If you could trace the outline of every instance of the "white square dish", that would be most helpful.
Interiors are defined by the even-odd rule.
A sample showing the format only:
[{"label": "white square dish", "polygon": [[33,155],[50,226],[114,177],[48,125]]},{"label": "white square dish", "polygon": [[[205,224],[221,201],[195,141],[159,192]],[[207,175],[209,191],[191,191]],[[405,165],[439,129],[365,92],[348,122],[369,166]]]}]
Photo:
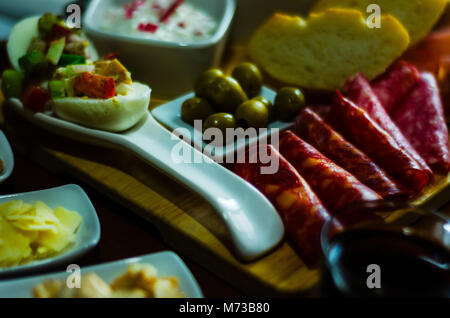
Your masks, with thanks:
[{"label": "white square dish", "polygon": [[[195,130],[193,126],[185,122],[181,118],[181,104],[187,99],[195,96],[195,92],[191,92],[155,108],[150,113],[161,123],[171,130],[182,128],[178,132],[188,131],[190,134],[183,134],[183,138],[188,138],[197,149],[202,149],[204,150],[207,145],[203,140],[201,132],[198,132],[194,134]],[[277,120],[269,124],[266,131],[255,137],[249,138],[240,138],[235,142],[233,147],[227,147],[226,144],[223,148],[216,147],[215,157],[225,157],[241,150],[248,145],[256,142],[262,139],[267,138],[273,133],[272,129],[276,128],[280,131],[287,129],[294,124],[291,122],[286,122]],[[275,91],[263,85],[260,95],[273,102],[276,95]],[[208,151],[204,153],[208,155]]]},{"label": "white square dish", "polygon": [[101,56],[113,52],[118,53],[121,61],[131,72],[134,79],[147,83],[152,87],[155,98],[171,98],[190,90],[195,80],[202,71],[219,63],[224,49],[229,30],[235,11],[235,0],[186,0],[204,10],[216,20],[218,25],[214,34],[206,40],[198,42],[171,42],[153,39],[148,39],[133,35],[128,35],[105,31],[101,27],[101,23],[108,8],[112,5],[126,3],[130,0],[94,0],[89,3],[84,19],[83,27],[87,35],[94,43]]},{"label": "white square dish", "polygon": [[[168,251],[145,255],[102,264],[81,268],[81,275],[93,272],[100,276],[104,280],[109,284],[119,275],[125,272],[129,264],[136,263],[149,263],[156,267],[158,271],[158,276],[173,276],[178,278],[180,289],[187,298],[203,298],[202,292],[199,286],[191,272],[177,254]],[[45,274],[29,278],[15,279],[0,282],[0,298],[28,298],[32,297],[32,288],[46,279],[66,279],[70,273],[64,272],[57,273]]]},{"label": "white square dish", "polygon": [[27,203],[38,201],[42,201],[53,209],[60,206],[72,211],[79,213],[83,218],[82,222],[76,233],[76,241],[57,255],[44,259],[35,261],[22,265],[12,267],[0,268],[0,276],[12,275],[50,267],[63,264],[69,264],[69,262],[86,253],[98,244],[100,237],[100,226],[96,211],[83,189],[77,185],[73,184],[63,186],[39,191],[0,196],[0,204],[14,200],[22,200]]}]

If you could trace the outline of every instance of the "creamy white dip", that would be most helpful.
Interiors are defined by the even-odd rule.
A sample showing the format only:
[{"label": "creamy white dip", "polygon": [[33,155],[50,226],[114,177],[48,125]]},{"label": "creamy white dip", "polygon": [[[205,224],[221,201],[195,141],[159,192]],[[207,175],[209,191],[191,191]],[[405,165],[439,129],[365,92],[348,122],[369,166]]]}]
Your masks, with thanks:
[{"label": "creamy white dip", "polygon": [[[134,0],[122,6],[111,7],[105,14],[104,20],[101,24],[102,30],[130,35],[135,35],[145,38],[176,42],[180,41],[185,42],[196,42],[208,39],[215,31],[217,27],[217,22],[203,10],[185,1],[169,0]],[[162,17],[169,15],[163,22]],[[167,13],[172,10],[172,14]]]}]

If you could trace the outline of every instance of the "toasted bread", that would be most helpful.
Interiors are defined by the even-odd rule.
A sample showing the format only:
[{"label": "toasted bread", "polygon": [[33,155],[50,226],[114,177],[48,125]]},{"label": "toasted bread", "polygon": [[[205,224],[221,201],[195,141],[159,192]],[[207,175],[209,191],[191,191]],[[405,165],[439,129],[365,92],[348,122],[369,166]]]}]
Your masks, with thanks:
[{"label": "toasted bread", "polygon": [[320,13],[312,14],[308,19],[276,13],[254,33],[249,45],[249,55],[257,63],[273,78],[282,82],[313,90],[334,90],[342,88],[347,78],[357,72],[364,74],[367,78],[372,79],[384,72],[389,65],[405,51],[409,44],[409,35],[405,28],[391,15],[381,17],[383,28],[370,28],[360,11],[349,9],[330,9]]},{"label": "toasted bread", "polygon": [[379,0],[375,1],[371,0],[318,0],[310,12],[319,12],[331,8],[351,8],[360,10],[367,16],[372,13],[367,13],[367,9],[370,4],[378,4],[381,9],[381,15],[390,14],[396,17],[405,27],[408,31],[410,36],[411,45],[415,44],[427,34],[436,23],[446,8],[447,0]]}]

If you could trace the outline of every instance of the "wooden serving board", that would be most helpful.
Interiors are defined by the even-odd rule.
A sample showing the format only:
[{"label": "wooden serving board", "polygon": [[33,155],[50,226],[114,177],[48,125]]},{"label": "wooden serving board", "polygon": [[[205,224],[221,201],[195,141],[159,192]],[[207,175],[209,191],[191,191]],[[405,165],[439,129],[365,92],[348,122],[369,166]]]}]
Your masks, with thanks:
[{"label": "wooden serving board", "polygon": [[[30,124],[17,115],[5,109],[4,129],[15,151],[27,156],[48,169],[60,174],[69,174],[91,185],[131,211],[137,213],[157,227],[165,240],[176,251],[187,256],[241,290],[251,295],[268,296],[281,295],[309,295],[319,279],[319,270],[308,268],[286,240],[271,253],[256,261],[245,264],[238,261],[229,251],[227,233],[220,219],[211,207],[204,200],[147,164],[125,151],[106,149],[80,143],[49,133]],[[435,183],[427,187],[421,196],[414,200],[414,204],[433,209],[439,208],[448,201],[450,194],[450,177],[437,177]],[[223,66],[227,72],[233,65],[244,58],[243,50],[238,49],[228,53]],[[164,101],[152,99],[151,108],[160,104]],[[397,218],[399,213],[394,213],[390,218]]]}]

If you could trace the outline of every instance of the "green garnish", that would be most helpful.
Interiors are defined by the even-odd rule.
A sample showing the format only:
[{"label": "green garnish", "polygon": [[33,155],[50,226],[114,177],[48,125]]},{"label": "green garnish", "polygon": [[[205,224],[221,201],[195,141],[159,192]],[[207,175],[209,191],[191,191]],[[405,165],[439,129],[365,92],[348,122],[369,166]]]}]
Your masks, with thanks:
[{"label": "green garnish", "polygon": [[65,37],[63,37],[58,40],[54,41],[51,43],[46,56],[50,61],[53,65],[57,65],[62,55],[65,45]]},{"label": "green garnish", "polygon": [[39,33],[40,32],[42,32],[46,34],[51,32],[52,29],[54,25],[62,22],[62,18],[58,16],[56,16],[50,13],[46,13],[39,19],[38,24]]},{"label": "green garnish", "polygon": [[23,70],[28,74],[32,75],[40,72],[45,70],[46,69],[48,65],[48,61],[44,55],[44,53],[40,51],[33,51],[21,57],[18,62],[22,70]]},{"label": "green garnish", "polygon": [[86,59],[84,56],[72,54],[62,54],[58,65],[63,66],[71,65],[76,64],[86,64]]},{"label": "green garnish", "polygon": [[18,71],[10,69],[6,69],[8,70],[3,71],[1,84],[1,88],[3,93],[6,98],[16,97],[17,98],[21,96],[23,90],[23,86],[25,78],[25,76],[23,72]]},{"label": "green garnish", "polygon": [[65,85],[64,81],[54,80],[53,80],[49,82],[49,90],[50,94],[53,99],[65,97],[66,96],[66,92]]}]

